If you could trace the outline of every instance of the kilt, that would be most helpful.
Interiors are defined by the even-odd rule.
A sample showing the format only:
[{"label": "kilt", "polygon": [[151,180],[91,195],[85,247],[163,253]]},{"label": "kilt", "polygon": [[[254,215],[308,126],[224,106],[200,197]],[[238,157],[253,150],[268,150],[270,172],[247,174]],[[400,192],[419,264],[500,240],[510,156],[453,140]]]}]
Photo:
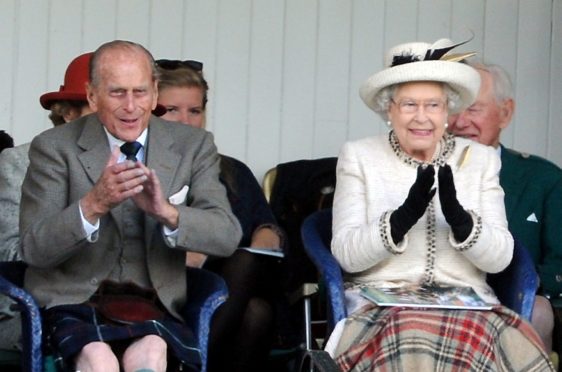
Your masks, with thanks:
[{"label": "kilt", "polygon": [[336,362],[342,371],[462,371],[554,371],[540,339],[530,324],[524,321],[515,313],[506,307],[498,306],[489,311],[387,307],[378,307],[374,305],[368,305],[346,319],[342,335],[335,350]]},{"label": "kilt", "polygon": [[61,362],[63,369],[73,368],[72,360],[87,343],[98,341],[121,345],[123,341],[130,341],[148,335],[157,335],[164,339],[168,346],[169,361],[171,352],[184,367],[183,371],[199,371],[201,367],[201,355],[194,336],[188,327],[167,314],[163,320],[151,320],[130,324],[117,324],[106,320],[95,307],[84,304],[76,304],[74,305],[61,305],[44,310],[45,343],[48,348],[47,352],[53,354],[56,360]]}]

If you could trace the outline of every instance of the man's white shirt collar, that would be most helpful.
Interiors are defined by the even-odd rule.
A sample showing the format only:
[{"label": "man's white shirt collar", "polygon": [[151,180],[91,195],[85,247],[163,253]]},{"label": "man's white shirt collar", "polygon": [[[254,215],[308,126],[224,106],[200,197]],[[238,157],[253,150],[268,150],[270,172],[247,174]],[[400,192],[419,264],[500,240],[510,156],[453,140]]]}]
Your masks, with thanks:
[{"label": "man's white shirt collar", "polygon": [[[138,142],[143,146],[139,151],[136,156],[139,161],[144,162],[145,147],[146,143],[148,128],[145,129],[136,140]],[[111,152],[115,146],[119,147],[126,142],[125,141],[118,139],[111,134],[104,126],[104,130],[107,136]],[[123,162],[126,158],[126,157],[122,152],[119,157],[118,162],[119,163]]]}]

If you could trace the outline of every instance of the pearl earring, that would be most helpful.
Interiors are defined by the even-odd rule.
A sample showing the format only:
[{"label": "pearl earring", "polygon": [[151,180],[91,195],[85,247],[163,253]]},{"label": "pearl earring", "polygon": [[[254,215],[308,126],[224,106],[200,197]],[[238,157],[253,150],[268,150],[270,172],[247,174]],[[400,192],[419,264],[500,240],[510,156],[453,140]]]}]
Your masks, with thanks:
[{"label": "pearl earring", "polygon": [[445,129],[447,129],[449,125],[448,122],[444,122],[446,123],[444,125]]},{"label": "pearl earring", "polygon": [[389,119],[386,123],[386,125],[390,128],[392,125],[391,121]]}]

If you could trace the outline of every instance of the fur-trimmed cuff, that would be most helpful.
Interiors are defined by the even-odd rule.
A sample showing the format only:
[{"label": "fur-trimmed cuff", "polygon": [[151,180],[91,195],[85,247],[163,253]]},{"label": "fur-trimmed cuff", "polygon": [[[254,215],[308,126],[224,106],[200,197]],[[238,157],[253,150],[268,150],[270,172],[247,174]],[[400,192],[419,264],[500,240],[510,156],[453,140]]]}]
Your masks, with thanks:
[{"label": "fur-trimmed cuff", "polygon": [[477,241],[481,233],[482,229],[482,218],[473,211],[468,209],[469,214],[470,214],[473,221],[473,226],[472,230],[467,238],[464,242],[458,243],[455,239],[451,229],[449,233],[449,241],[452,246],[457,250],[461,252],[465,251],[471,248]]}]

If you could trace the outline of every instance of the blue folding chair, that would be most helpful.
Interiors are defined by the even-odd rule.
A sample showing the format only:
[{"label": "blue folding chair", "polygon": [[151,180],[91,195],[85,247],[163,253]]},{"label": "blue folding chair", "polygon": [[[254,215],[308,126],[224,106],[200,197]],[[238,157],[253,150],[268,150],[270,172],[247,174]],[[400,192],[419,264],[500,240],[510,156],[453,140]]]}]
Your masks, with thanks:
[{"label": "blue folding chair", "polygon": [[[303,223],[301,232],[304,246],[306,252],[318,270],[320,280],[324,283],[327,300],[327,334],[329,335],[337,322],[347,316],[345,305],[342,271],[338,263],[331,253],[330,245],[332,234],[332,209],[323,209],[308,216]],[[516,238],[512,262],[505,270],[497,274],[489,275],[488,281],[502,304],[520,314],[524,318],[530,321],[538,284],[538,278],[533,261],[526,249]]]},{"label": "blue folding chair", "polygon": [[9,297],[15,301],[17,310],[21,312],[22,328],[22,353],[25,357],[21,357],[21,371],[38,372],[43,370],[43,357],[41,347],[42,335],[41,316],[39,308],[31,295],[21,288],[26,265],[22,262],[0,262],[0,293]]},{"label": "blue folding chair", "polygon": [[[45,367],[41,346],[42,339],[41,316],[38,306],[30,294],[22,289],[24,272],[26,265],[21,262],[0,262],[0,293],[4,294],[15,300],[22,315],[22,335],[23,347],[21,361],[22,371],[37,372],[43,371]],[[187,278],[189,285],[188,301],[182,314],[186,323],[195,334],[201,354],[202,367],[201,372],[207,372],[208,338],[211,320],[215,311],[227,298],[228,292],[225,282],[220,276],[204,269],[187,268]]]}]

